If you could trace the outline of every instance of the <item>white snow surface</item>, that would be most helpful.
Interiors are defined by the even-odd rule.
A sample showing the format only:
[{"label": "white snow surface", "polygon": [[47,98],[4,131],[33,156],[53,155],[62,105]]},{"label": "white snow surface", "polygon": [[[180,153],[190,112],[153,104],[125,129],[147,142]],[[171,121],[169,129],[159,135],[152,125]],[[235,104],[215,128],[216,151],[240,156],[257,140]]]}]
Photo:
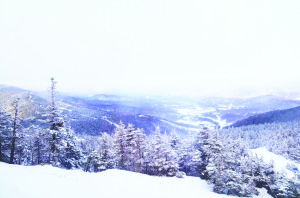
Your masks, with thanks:
[{"label": "white snow surface", "polygon": [[263,188],[257,188],[257,189],[259,193],[259,195],[254,195],[253,198],[272,198],[272,196],[267,193],[267,189]]},{"label": "white snow surface", "polygon": [[195,177],[176,178],[151,176],[132,172],[113,169],[98,173],[88,173],[81,170],[68,170],[56,168],[48,165],[30,166],[11,165],[0,162],[0,198],[54,198],[64,198],[68,197],[75,198],[81,198],[85,197],[92,198],[116,198],[120,197],[124,198],[128,197],[133,198],[149,197],[154,198],[167,197],[212,198],[233,197],[219,194],[212,192],[211,186],[199,178]]},{"label": "white snow surface", "polygon": [[251,149],[252,154],[257,155],[257,157],[262,158],[264,162],[269,163],[274,163],[274,169],[279,172],[286,172],[287,176],[291,179],[294,175],[294,173],[286,168],[288,164],[292,164],[297,167],[298,167],[298,171],[300,168],[300,164],[298,164],[294,162],[283,157],[284,156],[277,155],[269,151],[268,151],[266,147],[262,147],[255,149]]}]

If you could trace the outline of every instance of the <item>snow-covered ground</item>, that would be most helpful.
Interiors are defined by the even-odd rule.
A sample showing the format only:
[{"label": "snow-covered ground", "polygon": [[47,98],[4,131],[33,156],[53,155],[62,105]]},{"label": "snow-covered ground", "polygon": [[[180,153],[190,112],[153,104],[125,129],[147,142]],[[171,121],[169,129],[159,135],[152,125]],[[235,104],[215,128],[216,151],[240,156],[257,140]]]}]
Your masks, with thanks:
[{"label": "snow-covered ground", "polygon": [[[176,178],[152,176],[114,169],[105,171],[100,173],[88,173],[81,170],[67,170],[53,167],[48,165],[29,166],[10,165],[0,162],[0,198],[54,198],[66,197],[77,198],[81,198],[85,197],[94,198],[99,197],[104,198],[127,197],[134,198],[147,197],[145,198],[185,197],[194,198],[192,197],[211,198],[231,197],[233,196],[222,195],[212,192],[212,187],[199,178],[195,177]],[[275,170],[287,171],[286,166],[290,161],[280,156],[270,152],[265,148],[252,149],[252,153],[261,157],[267,162],[274,161]],[[261,194],[256,197],[271,197],[267,194],[265,189],[259,189]]]},{"label": "snow-covered ground", "polygon": [[92,198],[96,197],[107,198],[129,197],[134,198],[149,197],[153,198],[168,197],[211,198],[231,197],[232,196],[220,195],[212,192],[211,187],[204,181],[199,178],[193,177],[178,178],[158,177],[114,169],[105,171],[100,173],[89,173],[78,170],[66,170],[52,167],[48,165],[42,166],[23,166],[0,163],[0,198],[55,198],[65,197],[76,198],[81,198],[85,197]]},{"label": "snow-covered ground", "polygon": [[[195,197],[208,198],[228,198],[233,196],[222,195],[212,192],[212,186],[208,185],[205,181],[195,177],[176,178],[151,176],[147,175],[114,169],[109,170],[99,173],[88,173],[81,170],[67,170],[53,167],[48,165],[30,166],[11,165],[0,162],[0,198],[55,198],[65,197],[78,198],[88,197],[89,198],[115,198],[119,197],[142,198],[166,198],[164,197],[181,198],[186,197],[191,198]],[[254,155],[263,158],[264,161],[269,162],[274,161],[274,166],[277,171],[285,171],[294,174],[286,169],[286,165],[292,162],[281,156],[271,153],[265,147],[251,150]],[[267,194],[265,189],[258,189],[260,193],[259,197],[270,198],[271,196]],[[299,164],[295,164],[299,167]]]},{"label": "snow-covered ground", "polygon": [[[150,176],[142,174],[126,171],[114,169],[109,170],[99,173],[90,173],[79,170],[67,170],[53,167],[49,165],[29,166],[12,165],[0,162],[0,198],[61,198],[81,198],[85,197],[92,198],[116,198],[120,197],[125,198],[163,198],[167,197],[178,198],[188,197],[189,198],[197,197],[206,198],[232,198],[233,196],[222,195],[212,192],[212,186],[207,184],[206,181],[196,177],[187,177],[183,178]],[[255,198],[270,198],[265,189],[258,189],[261,194]]]},{"label": "snow-covered ground", "polygon": [[291,170],[286,169],[288,165],[293,165],[293,166],[298,168],[299,171],[300,169],[300,164],[298,164],[290,160],[286,159],[282,156],[274,154],[275,153],[270,152],[265,148],[267,147],[260,147],[262,148],[252,149],[251,151],[253,155],[257,155],[257,157],[261,158],[267,163],[273,163],[274,165],[274,169],[279,172],[285,172],[289,178],[291,178],[295,175],[294,174]]}]

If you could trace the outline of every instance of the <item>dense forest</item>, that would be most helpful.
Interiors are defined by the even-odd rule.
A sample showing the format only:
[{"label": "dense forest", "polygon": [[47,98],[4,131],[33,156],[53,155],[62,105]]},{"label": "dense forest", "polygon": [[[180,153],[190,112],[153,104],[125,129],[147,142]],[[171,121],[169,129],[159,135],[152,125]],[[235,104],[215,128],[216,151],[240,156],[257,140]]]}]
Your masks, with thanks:
[{"label": "dense forest", "polygon": [[90,172],[98,172],[114,168],[159,176],[170,176],[184,177],[185,175],[199,177],[214,185],[213,190],[218,193],[239,196],[252,196],[259,193],[256,188],[266,188],[272,197],[300,197],[300,175],[297,171],[294,177],[290,178],[283,172],[278,172],[274,169],[273,164],[269,164],[251,153],[250,149],[257,148],[265,146],[271,152],[282,155],[296,163],[300,163],[300,143],[299,122],[290,122],[255,125],[217,130],[211,130],[205,127],[196,132],[190,132],[184,136],[178,134],[175,130],[162,132],[158,125],[150,135],[146,135],[142,129],[131,124],[125,125],[121,121],[115,128],[113,134],[103,133],[97,136],[92,136],[83,134],[79,135],[75,134],[70,125],[67,117],[61,114],[57,95],[56,82],[51,77],[50,98],[46,127],[33,125],[26,127],[21,125],[19,101],[18,97],[13,104],[13,113],[11,114],[6,110],[5,106],[1,104],[0,115],[0,161],[12,164],[28,165],[49,164],[56,167],[68,169],[80,169]]}]

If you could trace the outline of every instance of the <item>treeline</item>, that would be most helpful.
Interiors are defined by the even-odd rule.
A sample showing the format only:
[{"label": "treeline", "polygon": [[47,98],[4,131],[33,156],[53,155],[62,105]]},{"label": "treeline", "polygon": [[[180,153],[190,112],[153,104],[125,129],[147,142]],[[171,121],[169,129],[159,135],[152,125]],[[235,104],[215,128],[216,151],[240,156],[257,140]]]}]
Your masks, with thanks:
[{"label": "treeline", "polygon": [[282,155],[286,158],[290,159],[299,163],[300,163],[300,121],[291,121],[289,122],[273,123],[269,123],[256,125],[252,125],[240,127],[224,129],[220,130],[220,135],[224,140],[228,139],[232,139],[241,138],[249,148],[253,149],[261,147],[266,147],[270,151],[277,154]]},{"label": "treeline", "polygon": [[49,113],[49,127],[41,128],[33,125],[27,128],[21,127],[17,112],[19,105],[15,105],[15,113],[11,116],[3,107],[0,112],[0,161],[17,164],[26,165],[49,164],[58,167],[69,169],[80,169],[91,172],[98,172],[114,168],[142,173],[150,175],[184,177],[185,175],[201,177],[214,185],[213,190],[218,193],[240,196],[252,196],[259,193],[256,188],[265,187],[273,197],[300,197],[300,176],[296,174],[294,178],[289,178],[283,173],[279,173],[275,171],[272,164],[267,164],[249,152],[249,140],[241,134],[235,137],[233,130],[227,136],[221,131],[221,137],[218,131],[210,131],[207,127],[194,134],[190,133],[184,137],[180,137],[175,131],[161,133],[159,126],[149,136],[145,135],[143,129],[135,128],[132,124],[124,125],[121,121],[112,134],[104,133],[100,136],[76,136],[65,118],[60,114],[57,102],[56,82],[51,78],[51,101]]}]

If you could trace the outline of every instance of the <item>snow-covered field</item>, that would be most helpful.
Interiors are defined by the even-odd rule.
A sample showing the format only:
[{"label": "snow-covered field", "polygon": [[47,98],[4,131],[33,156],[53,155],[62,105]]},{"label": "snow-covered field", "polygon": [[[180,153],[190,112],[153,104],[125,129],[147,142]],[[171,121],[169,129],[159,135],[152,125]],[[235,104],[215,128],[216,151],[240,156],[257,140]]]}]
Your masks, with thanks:
[{"label": "snow-covered field", "polygon": [[116,198],[123,197],[138,198],[147,197],[151,198],[170,197],[207,198],[230,197],[225,195],[220,195],[212,192],[210,187],[206,182],[195,177],[176,178],[158,177],[151,176],[125,171],[113,169],[98,173],[87,173],[80,170],[66,170],[52,167],[48,165],[42,166],[23,166],[0,163],[0,198],[61,198],[85,198],[83,197],[92,198],[96,197],[107,198]]},{"label": "snow-covered field", "polygon": [[[67,170],[53,167],[48,165],[30,166],[11,165],[0,162],[0,198],[59,198],[61,197],[82,198],[86,197],[91,198],[116,198],[120,197],[141,198],[166,198],[164,197],[181,198],[185,197],[192,198],[220,198],[231,197],[233,196],[222,195],[212,192],[212,187],[199,178],[195,177],[176,178],[151,176],[132,172],[113,169],[98,173],[88,173],[81,170]],[[256,154],[267,162],[274,161],[275,168],[279,171],[286,170],[286,166],[289,161],[282,157],[274,154],[268,151],[264,148],[252,149],[252,154]],[[270,198],[271,196],[267,194],[265,189],[259,189],[261,194],[258,197]]]}]

